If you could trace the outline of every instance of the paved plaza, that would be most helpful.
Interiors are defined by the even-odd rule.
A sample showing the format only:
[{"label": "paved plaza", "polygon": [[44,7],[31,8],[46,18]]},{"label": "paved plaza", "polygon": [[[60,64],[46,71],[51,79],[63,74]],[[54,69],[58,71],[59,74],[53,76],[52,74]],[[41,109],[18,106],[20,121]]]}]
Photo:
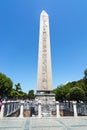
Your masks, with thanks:
[{"label": "paved plaza", "polygon": [[25,118],[20,118],[16,117],[18,118],[12,117],[13,118],[8,117],[6,118],[0,118],[0,130],[87,130],[87,117],[69,117],[53,118],[48,117],[46,118],[47,117],[39,118],[35,117]]}]

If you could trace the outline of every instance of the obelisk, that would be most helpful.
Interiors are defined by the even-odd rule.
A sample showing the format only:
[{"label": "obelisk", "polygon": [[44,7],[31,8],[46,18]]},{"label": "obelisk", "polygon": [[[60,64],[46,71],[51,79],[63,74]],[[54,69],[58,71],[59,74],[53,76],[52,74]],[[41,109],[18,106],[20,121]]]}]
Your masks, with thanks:
[{"label": "obelisk", "polygon": [[51,57],[50,42],[50,37],[49,22],[49,17],[47,13],[45,13],[47,12],[43,10],[40,15],[40,24],[39,39],[39,46],[38,61],[38,68],[37,83],[37,92],[46,92],[50,93],[52,90],[52,74],[51,61]]}]

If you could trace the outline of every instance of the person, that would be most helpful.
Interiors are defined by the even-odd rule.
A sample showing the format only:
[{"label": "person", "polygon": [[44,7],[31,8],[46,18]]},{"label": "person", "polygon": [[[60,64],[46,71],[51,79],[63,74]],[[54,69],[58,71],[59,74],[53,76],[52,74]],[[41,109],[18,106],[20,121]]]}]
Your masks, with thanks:
[{"label": "person", "polygon": [[0,101],[0,110],[1,112],[2,102],[2,101]]}]

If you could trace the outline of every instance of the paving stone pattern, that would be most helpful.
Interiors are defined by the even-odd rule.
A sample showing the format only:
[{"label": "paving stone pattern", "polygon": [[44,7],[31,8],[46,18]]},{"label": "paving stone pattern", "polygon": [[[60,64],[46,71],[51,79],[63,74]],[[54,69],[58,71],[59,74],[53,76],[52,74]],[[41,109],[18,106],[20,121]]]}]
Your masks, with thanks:
[{"label": "paving stone pattern", "polygon": [[30,117],[22,118],[11,117],[13,118],[8,117],[6,118],[0,118],[0,130],[87,130],[87,117],[76,117],[78,118],[72,117],[68,117],[54,118],[45,117],[41,118],[33,117],[28,118]]}]

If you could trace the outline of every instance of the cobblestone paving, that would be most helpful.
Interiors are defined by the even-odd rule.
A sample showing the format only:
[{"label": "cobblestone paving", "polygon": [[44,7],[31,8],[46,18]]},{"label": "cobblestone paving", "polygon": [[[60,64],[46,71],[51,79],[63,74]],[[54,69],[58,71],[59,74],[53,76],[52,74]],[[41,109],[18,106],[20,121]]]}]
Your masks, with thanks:
[{"label": "cobblestone paving", "polygon": [[0,118],[0,130],[87,130],[87,117],[76,117],[78,118],[73,117],[69,117],[53,118],[45,118],[47,117],[41,118],[36,118],[38,117],[34,118],[36,117],[28,118],[29,117],[25,118],[20,118],[16,117],[18,118],[12,117],[13,118],[8,117],[6,118]]}]

